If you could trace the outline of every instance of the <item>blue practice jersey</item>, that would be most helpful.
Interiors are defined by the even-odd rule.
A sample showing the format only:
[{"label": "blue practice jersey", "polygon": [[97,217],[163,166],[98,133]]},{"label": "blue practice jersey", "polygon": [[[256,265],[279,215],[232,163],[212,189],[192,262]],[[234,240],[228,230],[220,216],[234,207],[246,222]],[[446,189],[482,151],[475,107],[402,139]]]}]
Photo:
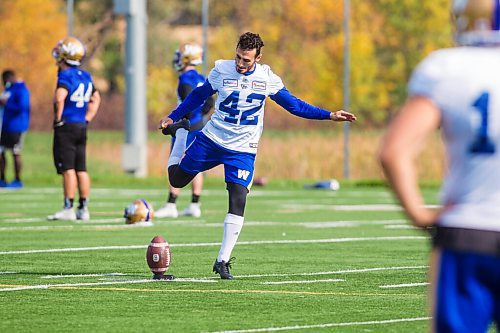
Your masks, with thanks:
[{"label": "blue practice jersey", "polygon": [[29,126],[30,110],[30,94],[24,82],[16,82],[6,89],[5,94],[9,97],[4,108],[2,127],[2,131],[7,132],[18,132],[18,133],[27,131]]},{"label": "blue practice jersey", "polygon": [[68,95],[65,100],[62,116],[62,120],[66,123],[84,123],[86,122],[85,118],[90,98],[95,91],[90,73],[76,67],[71,67],[58,73],[57,87],[61,87],[68,90]]},{"label": "blue practice jersey", "polygon": [[[199,73],[194,69],[182,73],[179,77],[179,81],[177,90],[178,104],[179,104],[188,96],[182,96],[184,91],[181,87],[186,85],[190,87],[190,90],[192,90],[199,86],[203,84],[205,80],[204,76]],[[192,127],[196,127],[197,124],[203,121],[202,107],[200,106],[195,109],[190,113],[189,118]]]}]

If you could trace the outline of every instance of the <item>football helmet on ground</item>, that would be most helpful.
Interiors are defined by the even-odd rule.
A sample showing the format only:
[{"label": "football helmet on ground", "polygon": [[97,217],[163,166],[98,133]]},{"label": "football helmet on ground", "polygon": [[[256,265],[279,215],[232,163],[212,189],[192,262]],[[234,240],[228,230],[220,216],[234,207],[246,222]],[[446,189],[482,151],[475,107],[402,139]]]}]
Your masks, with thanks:
[{"label": "football helmet on ground", "polygon": [[151,222],[154,214],[152,206],[144,199],[136,199],[129,205],[125,208],[124,215],[126,224],[133,224],[141,222]]},{"label": "football helmet on ground", "polygon": [[455,19],[456,33],[456,40],[459,45],[495,45],[500,44],[500,0],[453,0],[453,15]]},{"label": "football helmet on ground", "polygon": [[72,66],[80,66],[81,62],[85,55],[86,51],[83,43],[76,38],[71,36],[63,39],[59,41],[52,51],[52,55],[58,62],[63,61]]},{"label": "football helmet on ground", "polygon": [[202,64],[203,60],[203,49],[198,45],[193,43],[183,44],[179,49],[175,51],[173,62],[173,66],[177,71],[181,71],[189,65],[196,66]]}]

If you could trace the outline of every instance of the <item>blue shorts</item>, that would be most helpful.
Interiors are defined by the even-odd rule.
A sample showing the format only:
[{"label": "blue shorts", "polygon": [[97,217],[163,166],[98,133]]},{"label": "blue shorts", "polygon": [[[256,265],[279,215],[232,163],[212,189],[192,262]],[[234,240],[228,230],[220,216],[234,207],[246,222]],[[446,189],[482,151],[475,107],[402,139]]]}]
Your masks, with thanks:
[{"label": "blue shorts", "polygon": [[234,183],[242,185],[249,189],[253,179],[254,171],[255,154],[234,151],[225,148],[217,144],[204,135],[202,132],[198,132],[195,137],[193,142],[187,147],[185,154],[180,163],[180,168],[187,173],[192,174],[196,174],[211,169],[216,166],[222,164],[224,165],[225,183]]},{"label": "blue shorts", "polygon": [[434,292],[434,310],[433,319],[436,332],[465,332],[469,333],[480,332],[485,333],[492,320],[496,321],[497,326],[500,322],[500,257],[497,256],[445,249],[437,250],[441,252],[437,256],[436,268],[437,272],[437,282]]}]

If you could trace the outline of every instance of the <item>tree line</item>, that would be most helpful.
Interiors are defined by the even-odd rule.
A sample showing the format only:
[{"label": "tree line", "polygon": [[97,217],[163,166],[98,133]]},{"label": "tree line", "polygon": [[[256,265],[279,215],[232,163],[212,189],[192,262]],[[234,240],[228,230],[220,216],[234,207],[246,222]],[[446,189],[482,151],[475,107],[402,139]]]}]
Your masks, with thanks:
[{"label": "tree line", "polygon": [[[265,44],[262,62],[270,65],[276,73],[282,77],[288,89],[303,100],[333,110],[343,107],[343,63],[344,57],[343,0],[262,0],[242,1],[210,0],[207,69],[211,68],[216,59],[234,57],[234,49],[238,36],[245,31],[257,32],[263,37]],[[429,53],[438,48],[452,46],[452,33],[448,0],[425,1],[413,0],[350,0],[350,109],[360,116],[360,125],[382,127],[406,98],[406,84],[415,65]],[[57,70],[50,51],[67,33],[66,0],[3,0],[0,4],[0,69],[13,68],[27,82],[32,94],[32,129],[50,129],[52,109],[52,98]],[[123,125],[125,18],[113,15],[113,0],[75,0],[74,34],[87,45],[87,57],[83,66],[93,73],[96,85],[103,95],[103,111],[96,119],[96,128],[120,129]],[[171,110],[176,104],[177,75],[171,65],[173,52],[183,42],[202,42],[201,15],[202,0],[148,0],[148,9],[148,79],[148,111],[153,129],[157,119]],[[316,126],[289,115],[273,103],[269,101],[266,119],[267,126],[282,128]]]}]

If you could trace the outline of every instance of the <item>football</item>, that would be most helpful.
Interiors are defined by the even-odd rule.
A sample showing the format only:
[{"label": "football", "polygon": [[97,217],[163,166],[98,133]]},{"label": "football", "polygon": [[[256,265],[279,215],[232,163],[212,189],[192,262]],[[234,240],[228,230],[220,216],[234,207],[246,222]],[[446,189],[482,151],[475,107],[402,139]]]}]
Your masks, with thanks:
[{"label": "football", "polygon": [[146,257],[147,263],[151,271],[155,276],[162,276],[168,269],[171,263],[171,253],[169,245],[167,241],[161,236],[157,234],[151,241],[147,249]]}]

